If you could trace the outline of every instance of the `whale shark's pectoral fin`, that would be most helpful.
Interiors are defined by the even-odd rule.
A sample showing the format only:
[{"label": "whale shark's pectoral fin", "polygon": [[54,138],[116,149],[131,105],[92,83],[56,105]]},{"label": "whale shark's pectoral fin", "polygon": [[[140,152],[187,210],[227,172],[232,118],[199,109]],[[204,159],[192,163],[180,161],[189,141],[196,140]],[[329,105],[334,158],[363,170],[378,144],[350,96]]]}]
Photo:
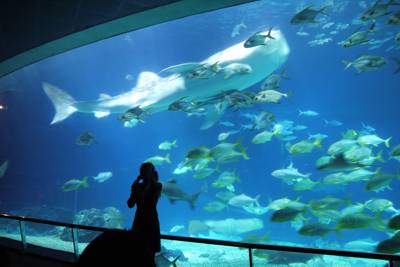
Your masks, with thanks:
[{"label": "whale shark's pectoral fin", "polygon": [[171,66],[160,71],[159,74],[163,73],[172,74],[182,74],[187,72],[193,70],[202,65],[203,64],[197,63],[182,63],[184,64],[180,64],[172,66]]},{"label": "whale shark's pectoral fin", "polygon": [[206,112],[205,119],[200,128],[202,130],[208,129],[213,126],[216,123],[216,121],[217,123],[224,113],[228,105],[224,100],[223,102],[217,103],[217,104],[206,107]]},{"label": "whale shark's pectoral fin", "polygon": [[100,118],[110,115],[110,112],[108,111],[96,111],[95,110],[94,115],[96,118]]}]

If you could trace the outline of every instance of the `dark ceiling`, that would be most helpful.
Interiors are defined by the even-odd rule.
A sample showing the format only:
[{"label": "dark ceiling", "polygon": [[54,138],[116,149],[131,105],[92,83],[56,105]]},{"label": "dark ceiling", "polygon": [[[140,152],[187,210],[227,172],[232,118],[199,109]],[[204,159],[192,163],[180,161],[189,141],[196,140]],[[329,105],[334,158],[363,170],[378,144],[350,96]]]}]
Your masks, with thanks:
[{"label": "dark ceiling", "polygon": [[179,2],[176,0],[2,0],[0,6],[0,62],[5,60],[25,51],[51,41],[73,33],[78,32],[93,26],[135,13],[174,2]]}]

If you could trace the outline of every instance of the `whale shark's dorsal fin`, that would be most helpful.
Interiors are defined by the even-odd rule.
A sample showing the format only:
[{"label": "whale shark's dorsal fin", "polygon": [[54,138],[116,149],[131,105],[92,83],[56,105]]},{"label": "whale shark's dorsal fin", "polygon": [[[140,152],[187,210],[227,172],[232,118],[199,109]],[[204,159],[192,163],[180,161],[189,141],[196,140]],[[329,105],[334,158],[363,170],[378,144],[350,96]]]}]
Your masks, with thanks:
[{"label": "whale shark's dorsal fin", "polygon": [[181,74],[192,70],[202,65],[203,64],[197,63],[184,63],[182,64],[174,65],[166,68],[160,71],[159,73],[176,74]]},{"label": "whale shark's dorsal fin", "polygon": [[104,93],[100,93],[99,96],[98,100],[108,100],[112,98],[110,95]]},{"label": "whale shark's dorsal fin", "polygon": [[160,79],[160,76],[153,72],[149,72],[145,71],[140,73],[138,78],[136,87],[141,87],[152,82],[154,82]]}]

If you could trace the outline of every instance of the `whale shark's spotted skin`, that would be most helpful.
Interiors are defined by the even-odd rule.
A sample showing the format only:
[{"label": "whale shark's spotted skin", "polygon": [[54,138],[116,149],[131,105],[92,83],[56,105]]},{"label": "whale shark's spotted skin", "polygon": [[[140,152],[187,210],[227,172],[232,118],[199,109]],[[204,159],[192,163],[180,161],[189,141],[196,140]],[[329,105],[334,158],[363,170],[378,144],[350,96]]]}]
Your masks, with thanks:
[{"label": "whale shark's spotted skin", "polygon": [[[266,38],[264,45],[248,48],[244,48],[243,41],[215,54],[200,63],[187,63],[173,66],[161,71],[161,75],[167,74],[166,78],[151,72],[143,72],[139,74],[137,85],[130,92],[115,96],[100,94],[99,99],[92,101],[77,101],[60,89],[47,83],[43,83],[43,88],[55,107],[56,113],[51,124],[59,122],[67,118],[75,112],[92,113],[98,118],[114,113],[121,114],[132,108],[139,107],[149,114],[167,110],[171,104],[183,98],[188,101],[195,99],[199,100],[216,95],[228,90],[243,90],[259,82],[264,79],[282,65],[286,60],[290,50],[285,38],[279,30],[274,30],[270,33],[274,39]],[[189,78],[183,73],[189,73],[200,66],[216,66],[223,71],[216,71],[205,79],[197,79]],[[223,69],[233,63],[250,66],[252,70],[241,75],[232,75],[226,78]]]}]

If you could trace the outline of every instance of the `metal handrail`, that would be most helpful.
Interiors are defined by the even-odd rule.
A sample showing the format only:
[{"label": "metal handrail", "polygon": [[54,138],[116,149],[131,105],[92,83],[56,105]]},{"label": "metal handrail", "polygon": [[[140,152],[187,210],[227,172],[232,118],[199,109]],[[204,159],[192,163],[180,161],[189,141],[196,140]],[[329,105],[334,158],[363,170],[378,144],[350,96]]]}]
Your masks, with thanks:
[{"label": "metal handrail", "polygon": [[[326,255],[359,258],[370,259],[385,260],[390,262],[390,266],[393,266],[394,262],[400,262],[400,255],[387,254],[381,253],[362,252],[339,250],[315,248],[280,245],[263,244],[247,243],[232,241],[210,239],[168,235],[162,234],[161,239],[186,242],[207,244],[214,245],[218,245],[234,247],[245,248],[249,249],[249,253],[254,249],[289,252],[305,253],[319,255]],[[120,229],[113,229],[101,227],[83,225],[68,223],[54,221],[29,217],[4,214],[0,214],[0,218],[15,220],[22,222],[31,222],[43,224],[67,227],[73,229],[96,231],[102,232],[112,230],[122,230]],[[20,232],[22,236],[24,233]]]}]

